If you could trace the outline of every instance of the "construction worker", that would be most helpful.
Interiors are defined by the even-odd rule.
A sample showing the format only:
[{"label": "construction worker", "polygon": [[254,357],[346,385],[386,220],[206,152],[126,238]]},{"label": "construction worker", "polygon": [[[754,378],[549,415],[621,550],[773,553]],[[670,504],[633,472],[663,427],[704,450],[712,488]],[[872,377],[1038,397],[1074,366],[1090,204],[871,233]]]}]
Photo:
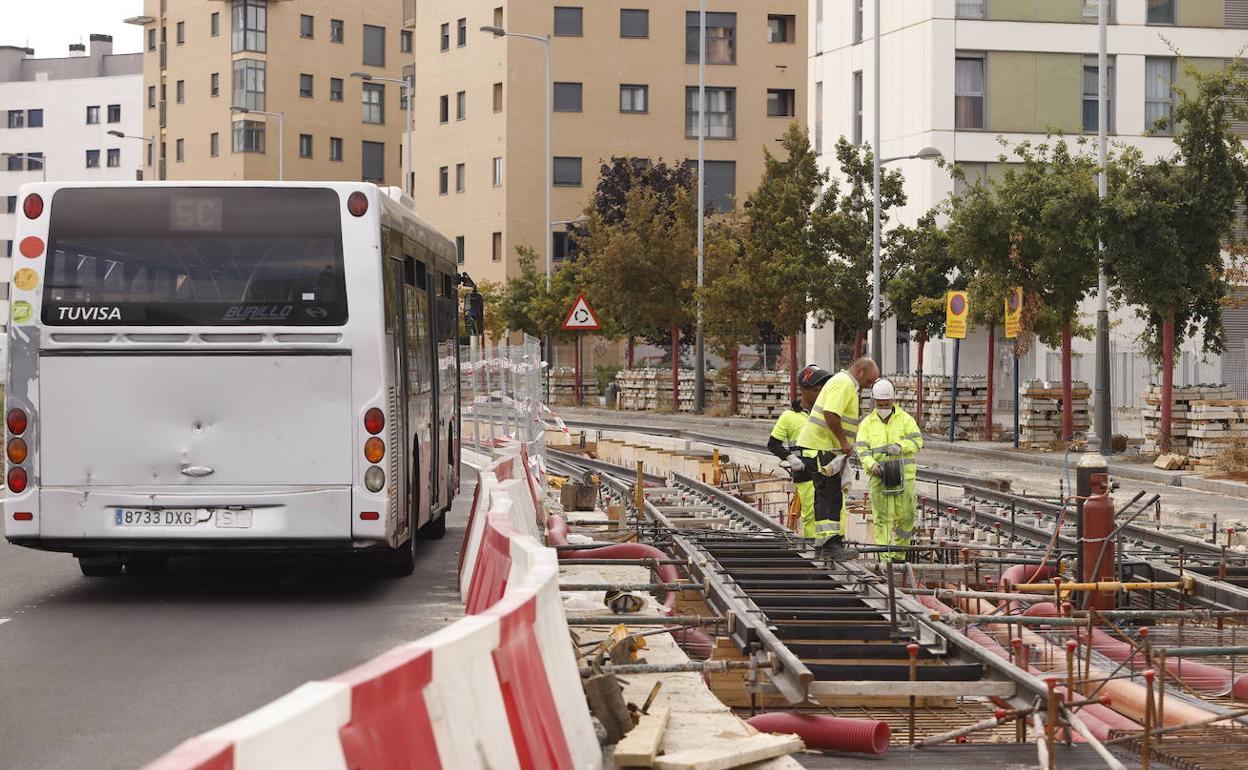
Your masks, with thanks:
[{"label": "construction worker", "polygon": [[812,471],[814,490],[815,544],[824,555],[834,559],[843,558],[848,555],[844,547],[842,517],[844,502],[842,475],[847,461],[854,449],[853,445],[859,422],[859,391],[872,385],[879,378],[879,368],[872,359],[864,357],[857,360],[848,369],[837,373],[825,383],[798,438],[798,447],[808,470]]},{"label": "construction worker", "polygon": [[781,459],[781,466],[789,470],[795,485],[800,508],[801,534],[807,538],[815,538],[814,509],[814,490],[811,472],[807,470],[800,454],[793,450],[797,445],[797,438],[822,387],[833,374],[814,365],[808,365],[798,376],[800,396],[777,420],[768,441],[768,450]]},{"label": "construction worker", "polygon": [[[915,456],[925,446],[919,427],[911,415],[894,404],[896,393],[893,384],[885,379],[879,379],[872,386],[873,411],[860,421],[855,445],[862,468],[869,474],[874,540],[880,546],[906,546],[910,544],[915,522],[916,500],[915,488],[917,469]],[[880,560],[906,560],[906,551],[881,552]]]}]

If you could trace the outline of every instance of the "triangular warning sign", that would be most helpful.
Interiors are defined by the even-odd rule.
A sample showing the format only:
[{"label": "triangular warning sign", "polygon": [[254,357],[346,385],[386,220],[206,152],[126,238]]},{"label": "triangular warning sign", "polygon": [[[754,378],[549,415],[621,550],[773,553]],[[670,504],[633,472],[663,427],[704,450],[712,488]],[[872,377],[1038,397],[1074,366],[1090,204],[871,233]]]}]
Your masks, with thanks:
[{"label": "triangular warning sign", "polygon": [[597,331],[601,329],[601,325],[596,314],[583,295],[578,296],[561,327],[565,330],[582,331]]}]

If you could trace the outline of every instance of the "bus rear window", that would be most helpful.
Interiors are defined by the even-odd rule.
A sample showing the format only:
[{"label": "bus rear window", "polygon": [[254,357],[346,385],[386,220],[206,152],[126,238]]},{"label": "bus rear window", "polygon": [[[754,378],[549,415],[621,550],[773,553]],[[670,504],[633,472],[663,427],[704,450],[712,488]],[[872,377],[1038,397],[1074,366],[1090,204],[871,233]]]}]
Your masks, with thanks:
[{"label": "bus rear window", "polygon": [[42,319],[45,325],[224,326],[290,325],[295,326],[342,325],[348,320],[339,196],[334,190],[273,188],[152,188],[62,189],[52,200]]}]

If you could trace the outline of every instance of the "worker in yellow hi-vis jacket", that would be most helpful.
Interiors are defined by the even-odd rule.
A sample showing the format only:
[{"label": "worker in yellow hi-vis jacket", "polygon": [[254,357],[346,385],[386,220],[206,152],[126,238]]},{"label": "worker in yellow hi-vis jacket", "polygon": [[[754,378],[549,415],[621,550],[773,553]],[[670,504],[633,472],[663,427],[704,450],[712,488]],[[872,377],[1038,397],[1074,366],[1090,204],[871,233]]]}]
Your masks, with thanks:
[{"label": "worker in yellow hi-vis jacket", "polygon": [[810,364],[798,376],[801,399],[794,402],[777,420],[768,441],[768,450],[781,459],[781,466],[789,470],[793,480],[800,505],[801,536],[813,539],[815,535],[814,500],[814,486],[812,474],[806,467],[800,453],[796,451],[797,436],[807,421],[810,410],[818,396],[824,383],[832,377],[832,373]]},{"label": "worker in yellow hi-vis jacket", "polygon": [[[914,527],[917,502],[915,487],[917,470],[915,457],[924,445],[919,427],[911,415],[894,405],[895,389],[889,380],[879,379],[872,386],[874,410],[859,423],[856,439],[856,452],[862,467],[869,475],[875,544],[882,546],[906,546],[910,544]],[[892,551],[879,554],[882,560],[906,560],[906,551]]]}]

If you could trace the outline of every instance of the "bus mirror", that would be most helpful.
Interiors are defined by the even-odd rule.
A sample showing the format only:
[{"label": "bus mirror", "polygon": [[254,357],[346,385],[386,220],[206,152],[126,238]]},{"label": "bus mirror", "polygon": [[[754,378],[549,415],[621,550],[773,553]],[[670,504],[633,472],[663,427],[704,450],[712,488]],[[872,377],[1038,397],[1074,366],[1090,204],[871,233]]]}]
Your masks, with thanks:
[{"label": "bus mirror", "polygon": [[484,325],[484,302],[483,297],[480,292],[474,290],[468,295],[465,310],[465,317],[470,335],[475,336],[482,334]]}]

